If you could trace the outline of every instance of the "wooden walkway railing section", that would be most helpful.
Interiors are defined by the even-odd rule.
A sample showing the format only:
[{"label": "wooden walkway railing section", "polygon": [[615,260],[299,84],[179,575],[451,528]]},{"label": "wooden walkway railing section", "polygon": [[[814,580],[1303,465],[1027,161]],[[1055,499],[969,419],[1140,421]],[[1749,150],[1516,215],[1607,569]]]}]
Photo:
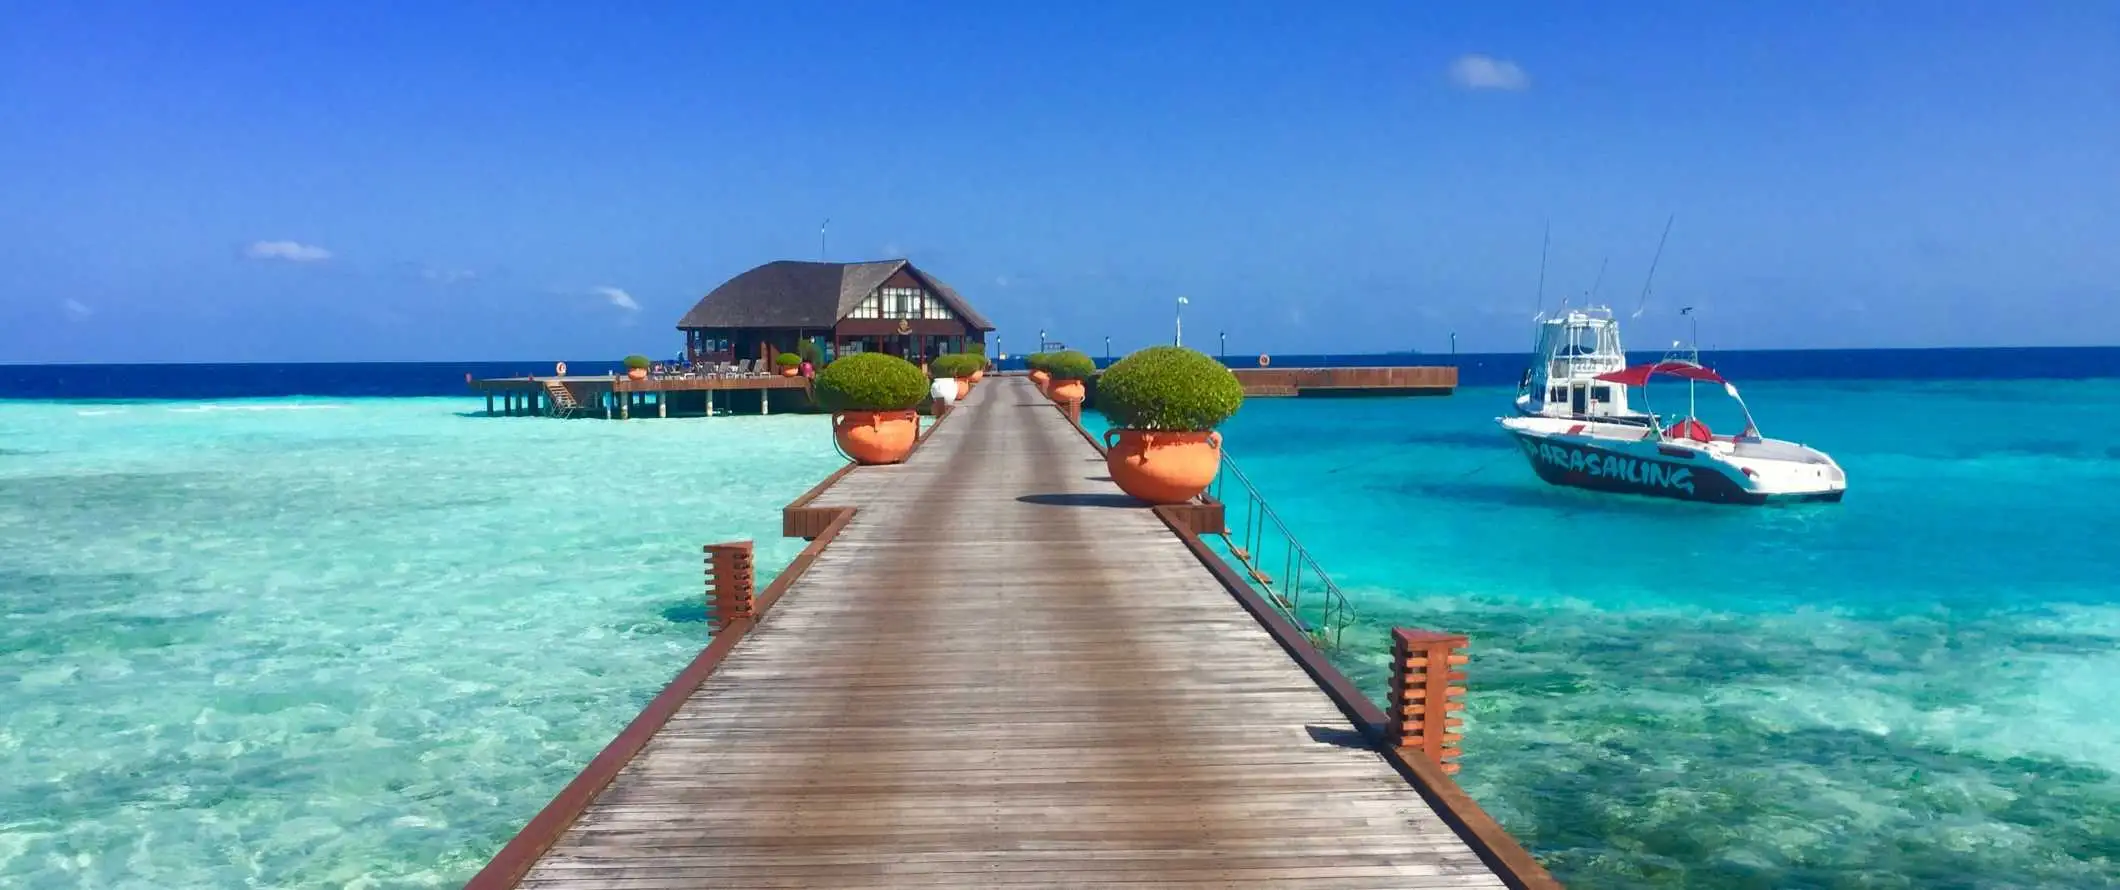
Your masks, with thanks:
[{"label": "wooden walkway railing section", "polygon": [[[750,594],[750,550],[743,542],[706,547],[715,634],[708,648],[468,885],[474,888],[1025,886],[1558,887],[1544,870],[1456,787],[1441,765],[1454,738],[1429,733],[1428,709],[1463,692],[1450,673],[1424,673],[1393,696],[1393,723],[1322,657],[1306,635],[1189,529],[1209,511],[1179,507],[1142,508],[1116,491],[1087,435],[1019,380],[996,379],[927,430],[913,458],[900,466],[841,470],[787,508],[783,529],[814,541],[762,593]],[[1428,648],[1420,667],[1451,662]]]}]

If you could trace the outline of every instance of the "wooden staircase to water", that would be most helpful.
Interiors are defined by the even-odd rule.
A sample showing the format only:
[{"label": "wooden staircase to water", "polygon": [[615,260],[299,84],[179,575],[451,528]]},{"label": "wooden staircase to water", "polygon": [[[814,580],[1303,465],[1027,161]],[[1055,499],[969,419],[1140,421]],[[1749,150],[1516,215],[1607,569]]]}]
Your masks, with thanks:
[{"label": "wooden staircase to water", "polygon": [[559,380],[548,379],[541,381],[549,399],[550,415],[557,417],[573,417],[583,408],[567,386]]}]

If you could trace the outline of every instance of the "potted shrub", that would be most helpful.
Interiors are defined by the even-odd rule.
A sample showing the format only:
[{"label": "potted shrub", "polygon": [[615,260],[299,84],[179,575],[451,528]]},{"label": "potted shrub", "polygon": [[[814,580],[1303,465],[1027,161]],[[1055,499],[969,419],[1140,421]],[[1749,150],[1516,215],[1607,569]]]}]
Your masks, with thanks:
[{"label": "potted shrub", "polygon": [[1105,369],[1098,381],[1098,405],[1113,425],[1105,434],[1108,473],[1125,493],[1155,505],[1187,502],[1210,485],[1219,467],[1221,436],[1213,430],[1237,411],[1243,400],[1242,385],[1228,368],[1203,353],[1177,346],[1155,346],[1131,354]]},{"label": "potted shrub", "polygon": [[905,460],[918,438],[919,424],[916,408],[927,395],[927,380],[918,367],[901,358],[881,353],[860,353],[839,358],[818,373],[813,384],[819,404],[832,414],[834,434],[841,449],[857,463],[867,465],[892,464]]},{"label": "potted shrub", "polygon": [[1090,357],[1081,352],[1069,350],[1053,354],[1047,360],[1044,368],[1050,379],[1047,387],[1048,395],[1054,402],[1062,404],[1080,404],[1085,398],[1085,381],[1096,373],[1095,363]]},{"label": "potted shrub", "polygon": [[630,379],[641,380],[647,378],[647,370],[651,363],[650,359],[642,355],[628,355],[623,361],[628,370],[627,374]]},{"label": "potted shrub", "polygon": [[935,358],[930,364],[929,373],[934,379],[955,378],[957,385],[956,400],[961,401],[969,394],[972,385],[970,376],[979,366],[979,359],[966,354],[945,354]]},{"label": "potted shrub", "polygon": [[1049,372],[1044,368],[1049,356],[1045,353],[1032,353],[1026,356],[1026,364],[1030,370],[1028,376],[1041,393],[1045,393],[1050,377]]},{"label": "potted shrub", "polygon": [[983,377],[984,372],[990,364],[985,354],[983,343],[973,342],[966,344],[966,354],[977,359],[976,366],[968,378],[972,384],[977,384]]},{"label": "potted shrub", "polygon": [[792,377],[798,375],[802,358],[794,353],[779,353],[774,361],[782,376]]}]

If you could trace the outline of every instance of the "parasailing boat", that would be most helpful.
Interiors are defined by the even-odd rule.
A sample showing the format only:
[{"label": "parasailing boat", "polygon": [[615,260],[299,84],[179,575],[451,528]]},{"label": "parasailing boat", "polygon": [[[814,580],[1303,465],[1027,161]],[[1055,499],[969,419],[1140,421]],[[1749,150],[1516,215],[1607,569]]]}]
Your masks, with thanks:
[{"label": "parasailing boat", "polygon": [[[1762,504],[1774,501],[1841,501],[1847,486],[1842,468],[1827,454],[1802,444],[1762,437],[1735,385],[1695,360],[1670,358],[1586,375],[1554,376],[1556,385],[1544,391],[1567,393],[1567,404],[1533,414],[1520,397],[1518,414],[1498,421],[1523,450],[1537,475],[1550,484],[1718,503]],[[1688,416],[1663,428],[1655,414],[1629,410],[1623,392],[1597,398],[1597,388],[1641,389],[1645,406],[1647,382],[1660,375],[1689,381]],[[1700,383],[1719,384],[1744,412],[1745,428],[1735,436],[1716,435],[1693,412],[1692,386]],[[1541,401],[1560,403],[1562,399],[1546,395]]]}]

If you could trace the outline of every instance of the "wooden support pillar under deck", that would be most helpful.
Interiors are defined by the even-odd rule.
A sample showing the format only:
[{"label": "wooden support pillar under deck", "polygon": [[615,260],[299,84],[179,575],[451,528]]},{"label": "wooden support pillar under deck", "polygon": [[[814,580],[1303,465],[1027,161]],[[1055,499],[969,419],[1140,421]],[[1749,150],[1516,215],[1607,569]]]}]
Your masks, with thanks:
[{"label": "wooden support pillar under deck", "polygon": [[1403,628],[1393,628],[1393,662],[1388,719],[1391,744],[1403,752],[1422,754],[1437,763],[1444,773],[1457,773],[1462,721],[1451,715],[1463,710],[1464,685],[1468,675],[1455,669],[1468,663],[1469,659],[1462,651],[1469,645],[1466,636]]},{"label": "wooden support pillar under deck", "polygon": [[736,620],[748,620],[756,617],[754,591],[753,542],[748,540],[704,545],[708,613],[714,632],[719,633]]},{"label": "wooden support pillar under deck", "polygon": [[485,392],[486,416],[490,417],[494,416],[495,408],[493,397],[490,390]]},{"label": "wooden support pillar under deck", "polygon": [[664,392],[656,395],[657,414],[659,418],[667,418],[667,403],[668,393]]}]

